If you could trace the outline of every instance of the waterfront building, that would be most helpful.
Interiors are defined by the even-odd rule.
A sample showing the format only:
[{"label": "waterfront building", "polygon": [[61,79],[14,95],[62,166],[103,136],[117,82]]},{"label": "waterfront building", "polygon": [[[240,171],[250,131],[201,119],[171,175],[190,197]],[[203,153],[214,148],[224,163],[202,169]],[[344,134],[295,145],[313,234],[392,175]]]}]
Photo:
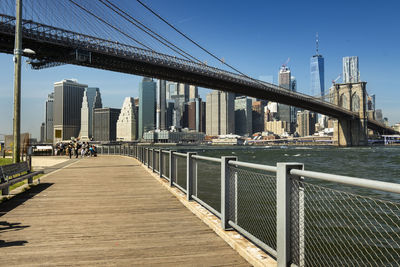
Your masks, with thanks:
[{"label": "waterfront building", "polygon": [[65,140],[71,140],[71,138],[76,138],[79,136],[81,123],[81,110],[83,97],[85,89],[88,87],[87,85],[78,83],[77,80],[69,79],[54,83],[54,106],[53,104],[54,119],[53,123],[54,127],[54,136],[53,141],[54,143]]},{"label": "waterfront building", "polygon": [[53,111],[54,101],[54,92],[53,92],[49,94],[48,93],[48,98],[46,102],[45,109],[45,136],[44,141],[47,142],[52,142],[53,140],[53,129],[54,129],[53,125],[54,115]]},{"label": "waterfront building", "polygon": [[233,133],[235,129],[234,108],[234,94],[227,92],[223,92],[215,90],[208,94],[206,100],[206,135],[221,135]]},{"label": "waterfront building", "polygon": [[360,82],[359,62],[359,61],[357,56],[352,56],[348,57],[343,57],[343,83],[356,83]]},{"label": "waterfront building", "polygon": [[175,131],[175,132],[164,130],[160,131],[151,131],[144,133],[143,138],[145,142],[166,143],[198,143],[203,142],[205,138],[205,134],[195,131],[183,131],[179,132]]},{"label": "waterfront building", "polygon": [[252,100],[247,97],[243,96],[245,97],[239,97],[234,100],[235,118],[235,134],[243,136],[249,136],[251,135],[253,130],[252,128],[253,124],[252,123]]},{"label": "waterfront building", "polygon": [[139,118],[138,139],[141,139],[143,137],[143,133],[155,129],[155,115],[156,105],[155,107],[156,99],[156,83],[150,78],[144,77],[142,81],[140,82],[139,87]]},{"label": "waterfront building", "polygon": [[264,131],[264,110],[266,105],[266,101],[260,100],[262,101],[254,101],[252,104],[252,133],[260,132]]},{"label": "waterfront building", "polygon": [[166,81],[164,80],[159,80],[157,88],[157,97],[156,124],[156,128],[160,130],[165,130],[166,128]]},{"label": "waterfront building", "polygon": [[290,125],[288,122],[279,120],[274,120],[276,121],[270,121],[266,122],[265,127],[265,131],[270,132],[271,132],[277,135],[282,136],[288,133],[290,129]]},{"label": "waterfront building", "polygon": [[81,115],[81,121],[80,136],[81,140],[91,140],[93,133],[93,108],[102,108],[102,103],[101,96],[99,88],[90,87],[85,89],[85,90],[82,102]]},{"label": "waterfront building", "polygon": [[93,139],[96,141],[101,141],[105,142],[116,141],[117,130],[116,132],[117,122],[121,109],[109,108],[95,108],[93,114]]},{"label": "waterfront building", "polygon": [[299,111],[297,114],[297,123],[298,125],[296,130],[299,135],[301,137],[313,135],[315,131],[316,118],[316,114],[307,110],[303,110],[305,111]]},{"label": "waterfront building", "polygon": [[137,140],[138,136],[137,137],[138,127],[138,117],[137,108],[132,97],[126,97],[123,104],[121,111],[118,118],[117,125],[117,134],[116,139],[119,141],[132,141]]}]

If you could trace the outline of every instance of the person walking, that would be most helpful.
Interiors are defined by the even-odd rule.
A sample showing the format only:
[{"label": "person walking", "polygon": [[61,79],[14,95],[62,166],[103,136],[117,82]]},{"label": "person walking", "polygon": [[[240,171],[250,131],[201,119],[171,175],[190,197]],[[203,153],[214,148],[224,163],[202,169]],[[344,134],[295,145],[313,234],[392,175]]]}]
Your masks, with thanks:
[{"label": "person walking", "polygon": [[79,146],[77,141],[74,145],[74,152],[75,158],[79,158],[78,157],[79,153],[78,155]]},{"label": "person walking", "polygon": [[70,160],[72,156],[72,146],[70,143],[67,148],[67,150]]}]

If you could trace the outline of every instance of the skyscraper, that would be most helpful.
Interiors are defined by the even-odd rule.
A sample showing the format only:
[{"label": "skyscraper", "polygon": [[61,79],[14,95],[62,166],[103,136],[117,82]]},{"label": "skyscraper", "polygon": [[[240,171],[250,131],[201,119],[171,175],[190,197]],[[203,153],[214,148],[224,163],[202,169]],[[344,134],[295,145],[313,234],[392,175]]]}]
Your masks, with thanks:
[{"label": "skyscraper", "polygon": [[349,57],[343,57],[343,83],[356,83],[360,82],[359,62],[358,57],[356,56],[353,56]]},{"label": "skyscraper", "polygon": [[156,100],[156,90],[157,84],[150,78],[144,77],[142,81],[140,82],[139,87],[139,121],[138,138],[142,140],[143,133],[155,129],[155,122]]},{"label": "skyscraper", "polygon": [[174,96],[178,94],[178,84],[175,82],[167,82],[166,85],[167,89],[166,87],[166,99],[168,100],[172,99],[172,96]]},{"label": "skyscraper", "polygon": [[156,123],[156,128],[161,130],[165,130],[166,128],[166,81],[164,80],[159,80],[157,88],[157,105],[156,116],[157,114]]},{"label": "skyscraper", "polygon": [[199,97],[198,94],[198,87],[193,85],[190,85],[189,88],[189,100],[193,100]]},{"label": "skyscraper", "polygon": [[311,84],[311,95],[313,96],[320,95],[322,98],[325,94],[324,81],[324,60],[323,56],[319,54],[319,42],[318,35],[317,33],[316,40],[316,54],[311,57],[310,62]]},{"label": "skyscraper", "polygon": [[59,82],[54,83],[54,104],[53,108],[54,114],[54,136],[53,143],[58,142],[64,140],[70,140],[71,138],[78,137],[79,135],[81,123],[81,111],[83,96],[84,92],[88,85],[78,83],[77,80],[64,80]]},{"label": "skyscraper", "polygon": [[44,142],[52,142],[53,140],[53,122],[54,116],[53,112],[54,96],[54,92],[48,94],[48,100],[47,98],[45,109],[46,109],[45,114],[45,131]]},{"label": "skyscraper", "polygon": [[194,99],[188,103],[188,127],[190,130],[194,130],[198,132],[205,132],[205,104],[202,100],[201,98],[196,98]]},{"label": "skyscraper", "polygon": [[122,141],[132,141],[137,139],[138,123],[138,116],[133,97],[126,97],[123,104],[117,123],[117,140]]},{"label": "skyscraper", "polygon": [[96,108],[101,108],[102,106],[101,94],[100,93],[99,88],[96,88],[90,87],[85,90],[82,102],[81,115],[81,123],[80,136],[82,140],[88,140],[92,138],[93,132],[93,109]]},{"label": "skyscraper", "polygon": [[227,134],[234,133],[235,129],[234,108],[234,93],[224,92],[214,90],[214,91],[207,95],[206,108],[206,135],[223,135]]},{"label": "skyscraper", "polygon": [[41,143],[46,142],[45,137],[45,132],[46,130],[45,123],[42,123],[40,129],[40,140],[39,142]]},{"label": "skyscraper", "polygon": [[234,100],[235,118],[235,133],[242,136],[250,136],[252,133],[252,101],[250,98],[246,97],[239,97]]},{"label": "skyscraper", "polygon": [[[280,68],[279,75],[279,86],[287,90],[291,90],[291,72],[289,68],[285,65],[284,65]],[[288,123],[291,123],[292,119],[291,118],[291,107],[287,105],[278,103],[278,108],[279,120],[284,121]]]},{"label": "skyscraper", "polygon": [[300,136],[308,136],[313,135],[315,131],[316,115],[314,112],[311,112],[307,110],[303,110],[305,111],[299,111],[297,114],[297,123],[298,121],[297,131]]},{"label": "skyscraper", "polygon": [[113,108],[95,108],[93,112],[93,139],[97,141],[116,141],[116,127],[118,118],[121,110]]}]

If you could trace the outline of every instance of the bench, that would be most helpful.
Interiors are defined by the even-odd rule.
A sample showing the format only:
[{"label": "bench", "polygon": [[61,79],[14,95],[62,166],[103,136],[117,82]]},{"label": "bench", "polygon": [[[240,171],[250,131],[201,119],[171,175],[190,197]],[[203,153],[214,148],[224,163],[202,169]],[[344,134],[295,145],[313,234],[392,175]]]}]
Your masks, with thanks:
[{"label": "bench", "polygon": [[28,184],[33,184],[33,177],[44,172],[42,171],[31,172],[28,161],[24,161],[26,162],[15,163],[7,165],[0,166],[0,188],[2,191],[2,195],[9,195],[9,187],[14,184],[22,181],[28,178]]}]

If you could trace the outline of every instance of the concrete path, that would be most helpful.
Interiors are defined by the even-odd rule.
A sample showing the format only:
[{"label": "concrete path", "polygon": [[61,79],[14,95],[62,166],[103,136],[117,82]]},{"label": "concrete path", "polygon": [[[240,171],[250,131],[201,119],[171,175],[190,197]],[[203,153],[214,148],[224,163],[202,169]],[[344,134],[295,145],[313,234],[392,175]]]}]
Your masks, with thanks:
[{"label": "concrete path", "polygon": [[115,266],[245,266],[250,265],[185,207],[143,168],[133,159],[117,156],[103,156],[95,158],[85,158],[42,179],[42,183],[27,191],[0,205],[0,265],[11,266],[75,265],[88,266],[98,265]]}]

